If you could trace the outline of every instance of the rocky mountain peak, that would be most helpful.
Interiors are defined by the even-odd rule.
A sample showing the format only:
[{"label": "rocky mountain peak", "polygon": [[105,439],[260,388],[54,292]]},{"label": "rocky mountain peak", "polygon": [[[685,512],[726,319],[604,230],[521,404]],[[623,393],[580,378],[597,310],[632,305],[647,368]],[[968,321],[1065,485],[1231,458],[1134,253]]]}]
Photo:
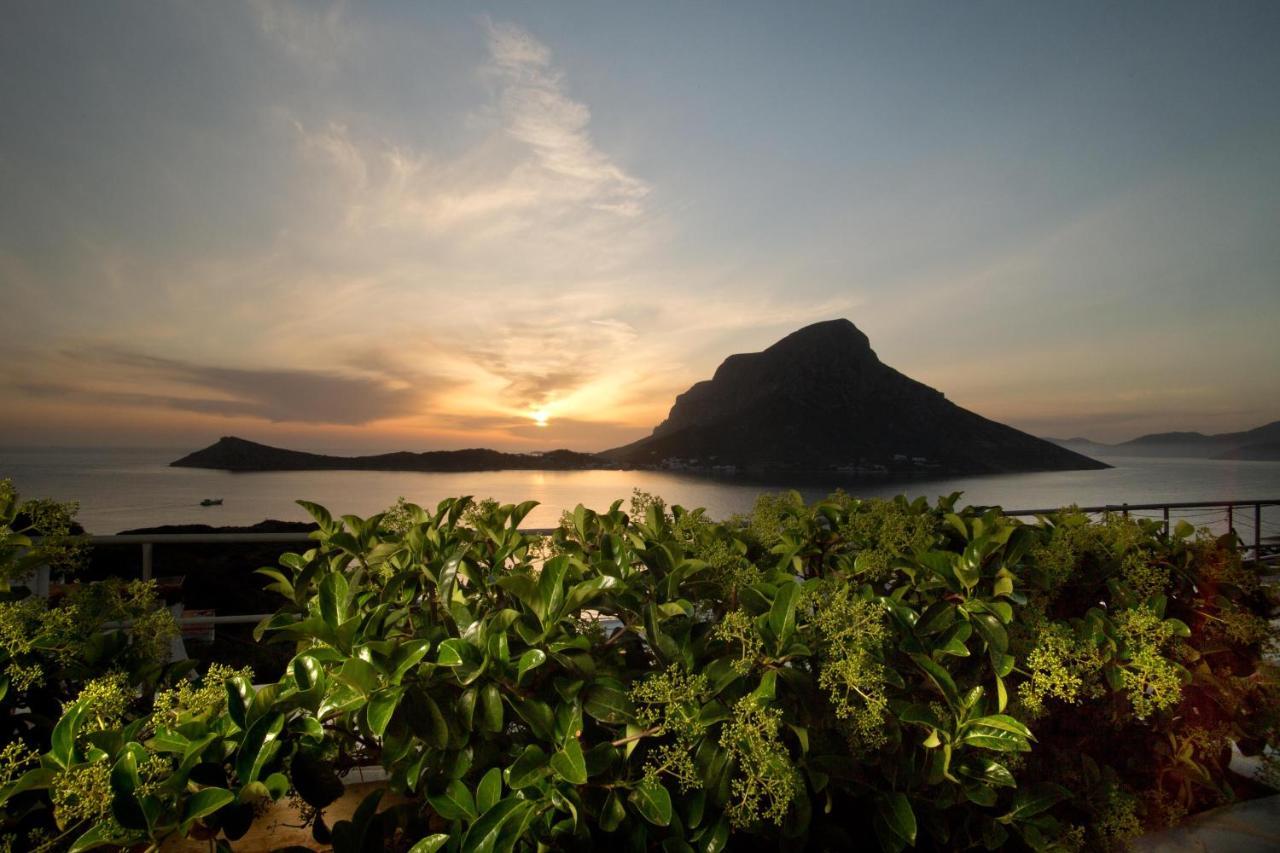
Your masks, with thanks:
[{"label": "rocky mountain peak", "polygon": [[1107,467],[1091,459],[975,414],[948,402],[941,393],[892,369],[877,358],[866,335],[846,318],[806,325],[760,352],[728,356],[709,380],[699,382],[678,396],[668,416],[649,437],[604,454],[629,464],[660,465],[677,464],[751,469],[963,472],[1052,470]]}]

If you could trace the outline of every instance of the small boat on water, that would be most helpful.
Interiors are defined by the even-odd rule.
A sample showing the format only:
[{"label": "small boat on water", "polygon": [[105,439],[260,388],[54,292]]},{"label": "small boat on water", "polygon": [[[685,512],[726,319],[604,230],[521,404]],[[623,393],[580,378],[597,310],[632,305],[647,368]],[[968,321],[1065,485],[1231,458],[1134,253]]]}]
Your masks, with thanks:
[{"label": "small boat on water", "polygon": [[204,507],[223,505],[223,499],[219,498],[215,499],[209,498],[201,500],[200,505]]}]

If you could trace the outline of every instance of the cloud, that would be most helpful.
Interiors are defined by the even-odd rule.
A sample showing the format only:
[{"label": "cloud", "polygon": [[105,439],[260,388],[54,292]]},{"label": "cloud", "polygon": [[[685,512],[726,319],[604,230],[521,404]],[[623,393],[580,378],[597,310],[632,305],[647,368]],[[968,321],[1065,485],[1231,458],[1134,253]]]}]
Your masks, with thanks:
[{"label": "cloud", "polygon": [[298,3],[293,0],[250,0],[249,7],[255,16],[261,34],[281,48],[286,54],[313,67],[322,66],[334,71],[336,57],[351,48],[357,30],[349,23],[346,2],[322,2]]},{"label": "cloud", "polygon": [[[391,138],[359,116],[332,117],[322,121],[291,117],[300,155],[314,168],[317,209],[337,212],[328,224],[334,231],[320,238],[358,254],[373,241],[402,258],[429,258],[436,267],[465,267],[481,261],[499,270],[526,278],[571,270],[580,277],[620,268],[649,246],[653,224],[644,207],[651,187],[627,171],[596,145],[590,133],[591,109],[569,96],[565,75],[554,66],[550,49],[518,26],[484,20],[489,58],[478,69],[489,88],[489,100],[458,120],[455,134],[472,137],[459,153],[441,157],[407,134]],[[432,124],[450,119],[432,116]]]},{"label": "cloud", "polygon": [[552,68],[550,50],[527,32],[512,24],[486,21],[493,72],[501,79],[500,107],[505,130],[512,137],[530,146],[542,168],[563,181],[569,191],[593,208],[627,216],[637,215],[642,211],[641,203],[650,190],[645,183],[629,175],[595,146],[588,133],[591,112],[585,104],[573,100],[566,94],[563,75]]},{"label": "cloud", "polygon": [[[76,258],[75,266],[48,272],[33,255],[0,254],[0,270],[23,305],[0,319],[9,341],[25,351],[22,369],[0,372],[0,379],[47,404],[55,392],[105,411],[187,413],[314,425],[323,430],[378,422],[368,435],[399,432],[430,443],[476,442],[525,448],[563,443],[582,448],[616,446],[644,434],[665,416],[675,395],[711,373],[728,353],[758,350],[805,322],[845,315],[854,295],[797,293],[785,277],[794,273],[734,256],[696,262],[672,255],[672,205],[599,140],[598,124],[625,104],[584,104],[550,47],[520,26],[481,18],[471,52],[465,39],[443,52],[423,47],[439,34],[406,32],[378,42],[379,19],[334,5],[260,4],[235,43],[271,74],[272,85],[236,93],[266,162],[281,183],[240,187],[246,197],[277,196],[287,203],[232,251],[199,237],[160,254],[144,239],[93,239],[58,248],[57,258]],[[376,88],[389,68],[367,50],[379,43],[398,72],[423,74],[400,87]],[[258,173],[218,172],[219,184],[261,180]],[[222,188],[191,179],[197,194],[217,197]],[[550,414],[550,426],[536,427],[529,415],[540,408]]]},{"label": "cloud", "polygon": [[579,319],[571,315],[541,321],[535,324],[502,323],[491,329],[483,339],[486,343],[470,347],[463,352],[486,372],[501,379],[505,383],[504,390],[514,408],[525,410],[538,409],[563,399],[604,374],[614,372],[638,337],[636,330],[624,322],[614,319]]},{"label": "cloud", "polygon": [[[88,381],[59,383],[23,382],[17,386],[31,395],[46,396],[53,394],[94,401],[161,407],[222,416],[247,416],[275,422],[295,422],[351,426],[420,414],[430,394],[444,384],[438,381],[433,387],[384,376],[359,376],[330,371],[290,369],[246,369],[197,364],[113,348],[99,348],[65,353],[68,359],[87,368]],[[125,380],[127,390],[119,386]]]}]

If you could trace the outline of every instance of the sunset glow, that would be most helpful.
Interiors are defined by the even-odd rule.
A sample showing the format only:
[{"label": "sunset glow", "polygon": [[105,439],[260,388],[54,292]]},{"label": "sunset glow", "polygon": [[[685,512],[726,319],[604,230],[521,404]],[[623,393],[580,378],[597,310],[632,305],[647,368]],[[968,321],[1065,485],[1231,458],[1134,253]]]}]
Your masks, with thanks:
[{"label": "sunset glow", "polygon": [[0,707],[13,743],[0,740],[0,849],[287,849],[425,851],[858,849],[1150,850],[1275,825],[1280,704],[1272,677],[1280,560],[1280,0],[581,2],[374,0],[17,0],[0,18]]},{"label": "sunset glow", "polygon": [[1,444],[204,443],[229,432],[298,447],[604,449],[639,439],[665,417],[675,398],[735,352],[753,352],[808,323],[845,316],[866,332],[881,359],[972,410],[1036,434],[1122,440],[1151,430],[1240,430],[1280,416],[1276,221],[1280,220],[1280,116],[1267,99],[1280,83],[1274,9],[1216,8],[1208,29],[1192,3],[1144,18],[1145,53],[1129,51],[1109,9],[840,4],[742,14],[714,3],[657,15],[634,3],[575,8],[497,2],[491,5],[246,2],[238,4],[19,4],[0,29],[0,196]]}]

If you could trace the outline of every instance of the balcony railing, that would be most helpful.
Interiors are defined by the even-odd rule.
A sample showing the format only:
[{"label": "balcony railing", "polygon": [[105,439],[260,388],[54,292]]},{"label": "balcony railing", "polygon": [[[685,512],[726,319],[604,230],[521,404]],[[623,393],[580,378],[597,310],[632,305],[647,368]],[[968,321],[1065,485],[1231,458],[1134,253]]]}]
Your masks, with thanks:
[{"label": "balcony railing", "polygon": [[[1135,504],[1125,503],[1078,507],[1079,511],[1089,514],[1117,513],[1129,517],[1143,517],[1161,521],[1167,531],[1180,520],[1187,520],[1198,528],[1206,527],[1216,533],[1235,532],[1244,544],[1246,555],[1261,564],[1280,566],[1280,503],[1278,499],[1166,502]],[[154,577],[154,545],[219,544],[288,544],[305,545],[315,541],[309,533],[290,533],[226,533],[85,535],[81,540],[92,546],[139,545],[141,550],[141,575],[144,580]],[[180,625],[255,624],[272,614],[229,614],[231,615],[182,617],[177,620]],[[1001,510],[1008,516],[1031,517],[1059,512],[1061,507]],[[46,568],[36,580],[36,593],[48,595],[48,572]],[[545,535],[552,532],[551,528],[536,528],[524,532]]]}]

